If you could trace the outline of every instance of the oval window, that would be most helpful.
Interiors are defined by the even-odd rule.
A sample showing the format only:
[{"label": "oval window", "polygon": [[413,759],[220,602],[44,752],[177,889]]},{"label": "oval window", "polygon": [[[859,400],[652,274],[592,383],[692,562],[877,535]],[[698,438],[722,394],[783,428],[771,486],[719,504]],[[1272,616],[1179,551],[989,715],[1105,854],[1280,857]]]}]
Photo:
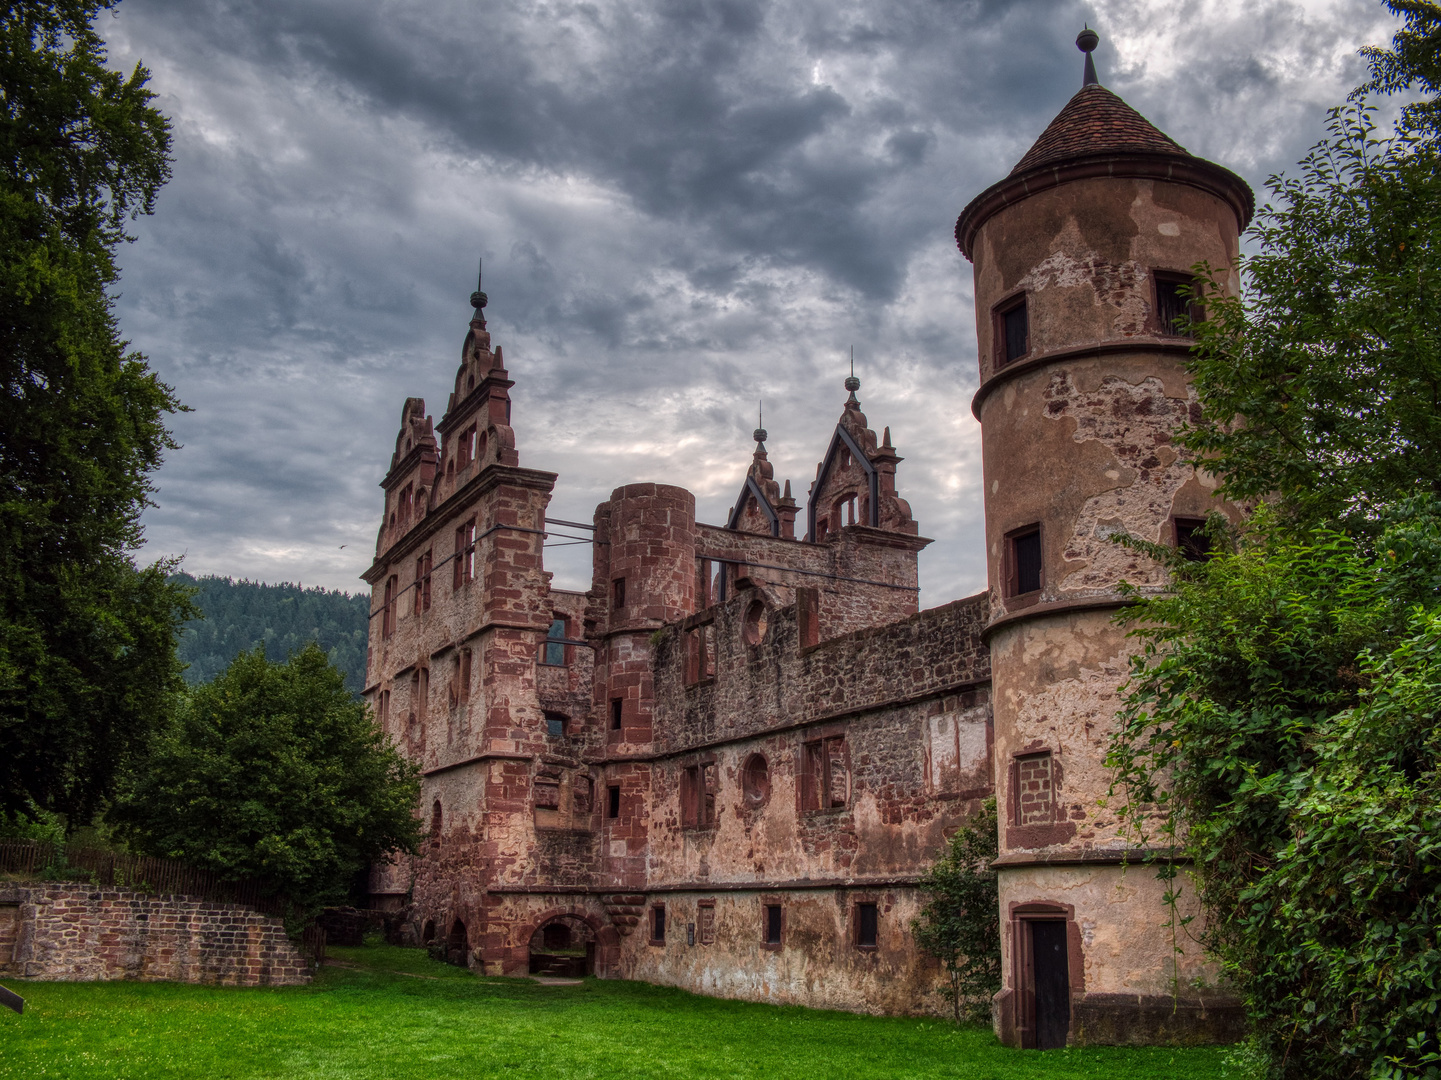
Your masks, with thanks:
[{"label": "oval window", "polygon": [[746,807],[750,809],[758,809],[767,803],[770,793],[770,785],[768,764],[764,756],[758,753],[750,756],[744,766],[742,776],[743,795]]},{"label": "oval window", "polygon": [[764,603],[757,601],[751,604],[746,613],[743,626],[743,638],[747,645],[756,646],[760,644],[764,637],[767,627],[767,612]]}]

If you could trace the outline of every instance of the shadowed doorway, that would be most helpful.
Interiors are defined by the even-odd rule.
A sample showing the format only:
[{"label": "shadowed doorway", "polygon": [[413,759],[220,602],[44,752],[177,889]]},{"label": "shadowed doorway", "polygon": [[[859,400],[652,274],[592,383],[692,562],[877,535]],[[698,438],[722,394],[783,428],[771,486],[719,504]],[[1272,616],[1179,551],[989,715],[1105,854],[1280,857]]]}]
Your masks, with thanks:
[{"label": "shadowed doorway", "polygon": [[578,916],[564,915],[550,920],[536,930],[530,941],[529,973],[533,974],[578,977],[594,974],[596,945],[594,931]]}]

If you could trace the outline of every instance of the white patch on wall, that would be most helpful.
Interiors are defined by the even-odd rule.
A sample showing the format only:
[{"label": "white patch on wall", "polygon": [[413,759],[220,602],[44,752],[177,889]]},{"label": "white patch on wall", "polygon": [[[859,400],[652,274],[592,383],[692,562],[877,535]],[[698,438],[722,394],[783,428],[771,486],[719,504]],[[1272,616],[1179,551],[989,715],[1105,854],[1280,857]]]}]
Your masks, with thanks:
[{"label": "white patch on wall", "polygon": [[928,787],[933,792],[956,792],[977,786],[989,776],[987,736],[984,709],[973,708],[959,713],[946,713],[927,718],[926,739],[926,771]]}]

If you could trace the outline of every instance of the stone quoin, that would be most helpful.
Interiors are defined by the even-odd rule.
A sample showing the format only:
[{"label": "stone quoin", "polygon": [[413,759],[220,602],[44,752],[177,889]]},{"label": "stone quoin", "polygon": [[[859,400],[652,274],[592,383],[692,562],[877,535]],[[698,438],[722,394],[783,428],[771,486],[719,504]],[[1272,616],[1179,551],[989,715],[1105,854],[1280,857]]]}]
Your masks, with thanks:
[{"label": "stone quoin", "polygon": [[[908,925],[924,903],[915,883],[988,795],[999,799],[1003,986],[994,1003],[997,1034],[1014,1046],[1230,1039],[1238,1033],[1238,1006],[1218,990],[1196,948],[1175,954],[1160,885],[1106,807],[1105,751],[1132,648],[1112,621],[1124,580],[1148,590],[1165,585],[1161,567],[1107,539],[1121,530],[1160,543],[1181,543],[1218,502],[1215,479],[1187,464],[1170,444],[1175,426],[1197,408],[1185,374],[1184,288],[1196,263],[1232,267],[1253,195],[1235,174],[1190,155],[1098,82],[1090,55],[1098,38],[1086,30],[1084,84],[1011,173],[965,207],[955,237],[974,269],[981,386],[970,405],[982,428],[989,589],[981,595],[918,611],[917,555],[927,544],[897,488],[898,449],[863,414],[854,375],[803,507],[773,475],[762,429],[735,505],[723,524],[699,523],[689,491],[657,482],[618,486],[589,523],[556,522],[545,515],[557,475],[521,467],[502,348],[492,348],[480,290],[444,416],[434,425],[420,398],[404,402],[373,567],[367,698],[381,726],[423,770],[424,850],[371,868],[372,905],[404,913],[411,936],[486,974],[575,973],[642,979],[730,997],[888,1013],[944,1013],[939,965],[916,950]],[[553,589],[541,558],[546,535],[593,541],[593,582],[585,593]]]}]

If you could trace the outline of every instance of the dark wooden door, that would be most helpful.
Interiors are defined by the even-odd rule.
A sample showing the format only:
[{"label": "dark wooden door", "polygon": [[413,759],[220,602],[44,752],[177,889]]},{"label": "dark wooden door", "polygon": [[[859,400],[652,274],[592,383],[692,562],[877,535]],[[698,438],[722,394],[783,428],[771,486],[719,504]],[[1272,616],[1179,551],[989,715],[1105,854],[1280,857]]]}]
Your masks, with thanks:
[{"label": "dark wooden door", "polygon": [[1036,1047],[1042,1050],[1066,1046],[1070,1023],[1070,987],[1065,922],[1061,920],[1031,921],[1032,949],[1035,998]]}]

